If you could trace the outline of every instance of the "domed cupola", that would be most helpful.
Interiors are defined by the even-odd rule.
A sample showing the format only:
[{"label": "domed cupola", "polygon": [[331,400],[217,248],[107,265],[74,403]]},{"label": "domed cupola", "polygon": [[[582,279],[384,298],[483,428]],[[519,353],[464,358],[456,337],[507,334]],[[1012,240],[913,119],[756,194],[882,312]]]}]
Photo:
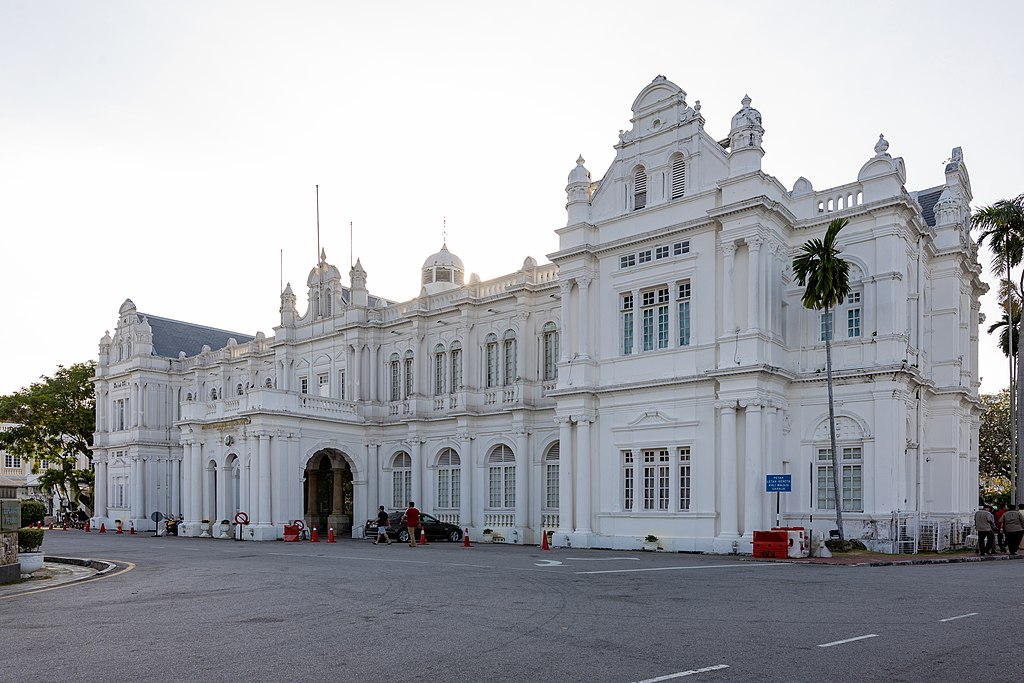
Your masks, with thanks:
[{"label": "domed cupola", "polygon": [[443,244],[441,250],[427,258],[424,262],[422,269],[422,283],[429,295],[442,291],[459,287],[464,284],[464,266],[461,259],[448,251],[446,244]]},{"label": "domed cupola", "polygon": [[732,117],[730,135],[730,177],[753,171],[761,170],[761,159],[764,155],[762,140],[764,133],[761,114],[758,110],[751,107],[751,98],[745,95],[741,102],[742,108]]}]

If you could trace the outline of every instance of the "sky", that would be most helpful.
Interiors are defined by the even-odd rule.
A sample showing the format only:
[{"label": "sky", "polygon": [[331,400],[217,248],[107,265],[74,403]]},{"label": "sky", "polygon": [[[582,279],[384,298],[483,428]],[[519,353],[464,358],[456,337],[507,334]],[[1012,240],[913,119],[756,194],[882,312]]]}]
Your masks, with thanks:
[{"label": "sky", "polygon": [[[103,331],[114,329],[120,304],[130,297],[142,312],[245,333],[274,334],[282,280],[293,283],[303,311],[306,278],[317,257],[315,185],[319,185],[320,244],[346,277],[351,257],[360,258],[372,293],[401,302],[419,295],[419,267],[443,242],[484,280],[516,271],[528,255],[543,263],[558,246],[555,230],[565,225],[565,179],[581,154],[595,179],[612,163],[618,130],[628,128],[634,96],[660,73],[683,88],[691,105],[700,99],[708,133],[723,139],[745,93],[763,115],[766,171],[788,187],[805,175],[817,190],[853,181],[883,132],[893,155],[905,158],[909,191],[940,185],[951,148],[961,145],[978,207],[1024,192],[1019,166],[1024,144],[1016,116],[1024,114],[1022,26],[1024,3],[1010,2],[612,2],[313,2],[0,0],[0,287],[7,297],[0,343],[0,394],[10,393],[63,365],[95,358]],[[984,326],[979,336],[983,393],[1007,385],[1007,366]],[[993,289],[982,301],[989,323],[999,317]]]}]

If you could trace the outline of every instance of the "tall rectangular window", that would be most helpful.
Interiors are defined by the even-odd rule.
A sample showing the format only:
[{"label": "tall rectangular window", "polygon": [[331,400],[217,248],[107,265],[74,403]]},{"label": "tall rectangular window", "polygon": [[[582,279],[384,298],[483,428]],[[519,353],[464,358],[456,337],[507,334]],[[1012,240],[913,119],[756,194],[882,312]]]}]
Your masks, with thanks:
[{"label": "tall rectangular window", "polygon": [[658,487],[657,508],[660,510],[669,510],[671,478],[670,455],[668,450],[660,450],[658,453]]},{"label": "tall rectangular window", "polygon": [[438,396],[445,393],[445,368],[444,366],[445,354],[443,350],[435,353],[434,364],[434,394]]},{"label": "tall rectangular window", "polygon": [[339,370],[339,396],[341,400],[347,400],[346,385],[346,379],[345,370]]},{"label": "tall rectangular window", "polygon": [[633,351],[634,307],[633,294],[624,294],[621,298],[621,315],[622,333],[623,355],[631,355]]},{"label": "tall rectangular window", "polygon": [[411,470],[405,469],[393,471],[393,507],[400,508],[405,506],[411,498]]},{"label": "tall rectangular window", "polygon": [[300,393],[305,394],[309,394],[309,382],[308,377],[304,376],[300,378]]},{"label": "tall rectangular window", "polygon": [[679,509],[682,511],[689,511],[691,503],[691,453],[689,447],[683,447],[678,450],[679,458],[678,464],[679,470]]},{"label": "tall rectangular window", "polygon": [[657,492],[657,477],[656,454],[655,450],[642,450],[643,466],[643,510],[652,510],[656,509]]},{"label": "tall rectangular window", "polygon": [[678,284],[677,298],[678,310],[678,322],[679,346],[690,346],[691,330],[690,309],[691,289],[690,280],[685,280]]},{"label": "tall rectangular window", "polygon": [[407,356],[404,361],[405,369],[405,396],[408,397],[412,395],[414,390],[414,369],[413,358]]},{"label": "tall rectangular window", "polygon": [[543,381],[550,381],[556,379],[557,375],[557,363],[559,351],[558,346],[558,335],[554,322],[549,322],[544,325],[543,330]]},{"label": "tall rectangular window", "polygon": [[654,350],[655,344],[659,348],[667,348],[669,338],[668,315],[669,291],[667,287],[642,293],[642,347],[644,351]]},{"label": "tall rectangular window", "polygon": [[401,401],[400,369],[401,365],[397,359],[390,362],[390,401]]},{"label": "tall rectangular window", "polygon": [[549,462],[545,464],[545,508],[550,509],[558,509],[559,505],[559,464],[556,460],[555,462]]},{"label": "tall rectangular window", "polygon": [[500,465],[490,465],[489,470],[489,508],[515,508],[515,464],[502,464]]},{"label": "tall rectangular window", "polygon": [[494,341],[486,344],[486,387],[495,387],[498,383],[498,343]]},{"label": "tall rectangular window", "polygon": [[622,451],[623,473],[623,509],[629,511],[634,509],[635,464],[633,453],[629,450]]},{"label": "tall rectangular window", "polygon": [[861,293],[858,291],[849,293],[846,299],[847,309],[847,338],[855,338],[861,336],[861,309],[860,305],[861,299]]},{"label": "tall rectangular window", "polygon": [[329,396],[329,376],[326,372],[318,375],[318,395],[323,396]]},{"label": "tall rectangular window", "polygon": [[824,313],[820,314],[820,332],[819,341],[825,341],[827,335],[830,342],[833,338],[834,333],[833,318],[833,314],[831,311],[826,314]]},{"label": "tall rectangular window", "polygon": [[516,350],[515,339],[505,339],[503,342],[504,364],[504,385],[514,384],[517,376],[516,367]]},{"label": "tall rectangular window", "polygon": [[[842,447],[840,463],[844,511],[863,512],[863,459],[861,446],[855,447]],[[817,509],[828,510],[835,510],[835,493],[830,448],[819,448],[817,466]]]},{"label": "tall rectangular window", "polygon": [[438,469],[438,486],[437,507],[442,508],[449,508],[451,504],[450,500],[451,484],[451,469]]},{"label": "tall rectangular window", "polygon": [[123,430],[126,428],[127,408],[127,399],[119,399],[114,401],[114,430]]},{"label": "tall rectangular window", "polygon": [[462,384],[461,353],[461,348],[453,348],[450,353],[450,372],[451,376],[450,391],[453,392],[457,391]]}]

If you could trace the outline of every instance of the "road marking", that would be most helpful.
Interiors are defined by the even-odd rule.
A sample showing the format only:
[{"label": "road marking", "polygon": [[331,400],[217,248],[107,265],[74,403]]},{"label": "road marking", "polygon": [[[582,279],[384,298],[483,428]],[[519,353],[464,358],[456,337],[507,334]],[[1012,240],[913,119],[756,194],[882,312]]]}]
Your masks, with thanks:
[{"label": "road marking", "polygon": [[554,560],[539,560],[534,564],[537,566],[543,566],[541,567],[550,566],[558,566],[562,565],[562,562]]},{"label": "road marking", "polygon": [[575,574],[601,574],[624,573],[649,572],[658,571],[684,570],[741,568],[755,566],[785,566],[785,563],[764,563],[744,562],[744,563],[721,565],[693,566],[678,566],[632,569],[606,570],[576,571]]},{"label": "road marking", "polygon": [[722,665],[715,665],[693,670],[679,672],[642,680],[634,683],[656,683],[667,680],[689,676],[701,673],[729,668],[729,665],[720,664]]},{"label": "road marking", "polygon": [[944,619],[939,620],[940,623],[953,621],[954,620],[965,618],[977,615],[979,613],[974,613],[970,613],[959,615]]},{"label": "road marking", "polygon": [[868,639],[879,636],[876,634],[869,634],[861,636],[855,637],[818,645],[818,647],[824,648]]},{"label": "road marking", "polygon": [[596,557],[592,558],[588,557],[566,557],[565,560],[580,561],[639,561],[641,558],[633,557]]}]

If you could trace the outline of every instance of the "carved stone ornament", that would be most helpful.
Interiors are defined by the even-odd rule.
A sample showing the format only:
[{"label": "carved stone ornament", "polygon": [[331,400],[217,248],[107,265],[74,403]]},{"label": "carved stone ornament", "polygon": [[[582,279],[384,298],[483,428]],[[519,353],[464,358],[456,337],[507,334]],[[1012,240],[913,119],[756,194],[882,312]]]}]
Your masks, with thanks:
[{"label": "carved stone ornament", "polygon": [[874,150],[877,156],[887,156],[886,153],[889,147],[889,143],[885,140],[884,135],[880,133],[879,138],[874,147]]}]

